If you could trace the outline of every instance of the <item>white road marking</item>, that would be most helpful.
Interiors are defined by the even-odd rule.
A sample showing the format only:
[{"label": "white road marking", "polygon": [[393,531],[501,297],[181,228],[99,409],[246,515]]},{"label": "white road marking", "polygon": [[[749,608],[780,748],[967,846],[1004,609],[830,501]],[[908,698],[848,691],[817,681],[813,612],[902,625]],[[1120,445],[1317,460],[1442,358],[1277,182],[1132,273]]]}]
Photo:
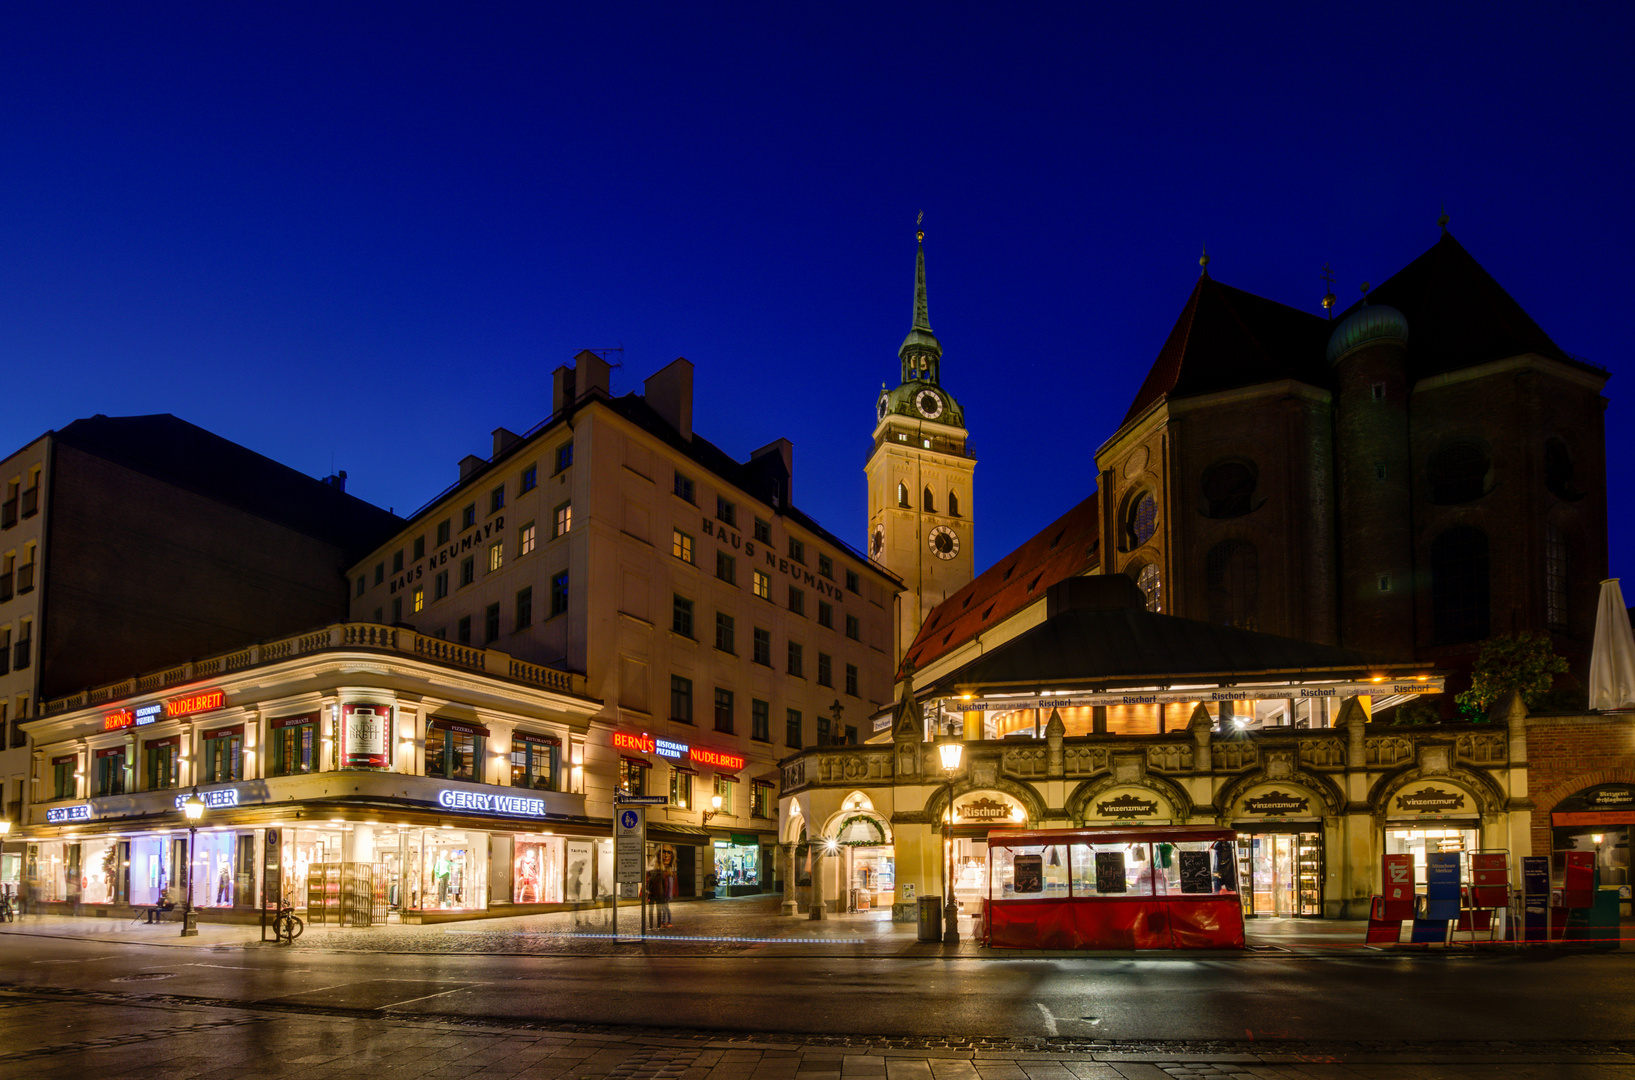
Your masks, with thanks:
[{"label": "white road marking", "polygon": [[117,958],[114,954],[109,956],[75,959],[45,960],[29,962],[36,965],[57,964],[86,963],[102,960]]},{"label": "white road marking", "polygon": [[481,984],[469,984],[471,985],[457,987],[449,990],[393,1003],[379,1007],[382,1011],[408,1004],[454,993]]},{"label": "white road marking", "polygon": [[1058,1033],[1056,1020],[1044,1003],[1040,1002],[1036,1004],[1044,1018],[1046,1030],[1046,1034],[1050,1036],[1056,1036]]}]

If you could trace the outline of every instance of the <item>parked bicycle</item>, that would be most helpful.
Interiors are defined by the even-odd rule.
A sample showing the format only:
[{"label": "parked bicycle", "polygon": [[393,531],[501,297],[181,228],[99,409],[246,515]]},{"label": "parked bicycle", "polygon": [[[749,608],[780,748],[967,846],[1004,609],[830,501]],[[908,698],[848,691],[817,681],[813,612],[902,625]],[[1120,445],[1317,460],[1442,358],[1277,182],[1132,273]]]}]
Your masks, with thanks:
[{"label": "parked bicycle", "polygon": [[294,913],[294,909],[290,907],[278,907],[272,923],[275,936],[275,944],[292,944],[295,938],[300,937],[304,929],[303,920]]},{"label": "parked bicycle", "polygon": [[0,892],[0,922],[14,922],[17,913],[9,893]]}]

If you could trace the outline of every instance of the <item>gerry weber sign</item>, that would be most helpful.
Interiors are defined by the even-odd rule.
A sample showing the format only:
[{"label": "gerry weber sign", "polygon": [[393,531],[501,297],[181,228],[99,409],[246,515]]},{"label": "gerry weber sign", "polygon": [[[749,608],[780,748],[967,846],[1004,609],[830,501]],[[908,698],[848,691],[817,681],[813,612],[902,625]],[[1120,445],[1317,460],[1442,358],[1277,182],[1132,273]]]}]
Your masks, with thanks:
[{"label": "gerry weber sign", "polygon": [[92,809],[89,803],[65,807],[47,808],[46,817],[48,824],[58,824],[92,820]]},{"label": "gerry weber sign", "polygon": [[472,811],[512,816],[533,817],[542,817],[546,815],[545,804],[543,800],[505,795],[449,789],[438,791],[437,804],[447,809]]}]

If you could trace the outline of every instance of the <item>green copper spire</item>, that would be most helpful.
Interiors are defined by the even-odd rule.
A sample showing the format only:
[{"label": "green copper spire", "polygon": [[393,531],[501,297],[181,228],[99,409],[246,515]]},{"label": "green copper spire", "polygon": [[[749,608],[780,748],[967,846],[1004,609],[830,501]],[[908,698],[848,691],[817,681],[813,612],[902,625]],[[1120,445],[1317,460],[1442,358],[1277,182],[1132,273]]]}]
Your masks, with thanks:
[{"label": "green copper spire", "polygon": [[924,233],[920,230],[917,234],[918,244],[916,262],[914,308],[911,328],[899,351],[902,367],[902,382],[920,381],[938,385],[941,351],[940,344],[931,330],[929,322],[923,242]]}]

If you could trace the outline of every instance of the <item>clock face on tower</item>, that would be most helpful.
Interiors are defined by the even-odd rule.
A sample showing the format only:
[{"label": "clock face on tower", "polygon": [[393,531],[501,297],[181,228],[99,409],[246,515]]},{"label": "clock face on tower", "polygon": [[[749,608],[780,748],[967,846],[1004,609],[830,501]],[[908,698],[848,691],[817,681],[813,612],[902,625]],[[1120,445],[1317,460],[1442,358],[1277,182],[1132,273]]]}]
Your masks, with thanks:
[{"label": "clock face on tower", "polygon": [[953,559],[959,552],[959,539],[957,534],[947,526],[937,526],[931,530],[928,536],[928,545],[930,549],[939,559],[948,560]]},{"label": "clock face on tower", "polygon": [[883,525],[876,525],[871,535],[870,548],[871,556],[878,559],[883,552],[885,536],[885,530]]},{"label": "clock face on tower", "polygon": [[882,393],[878,399],[877,404],[877,417],[882,420],[886,414],[888,403],[888,394]]},{"label": "clock face on tower", "polygon": [[935,419],[943,413],[943,403],[940,396],[935,391],[925,390],[916,396],[915,405],[920,414],[928,419]]}]

